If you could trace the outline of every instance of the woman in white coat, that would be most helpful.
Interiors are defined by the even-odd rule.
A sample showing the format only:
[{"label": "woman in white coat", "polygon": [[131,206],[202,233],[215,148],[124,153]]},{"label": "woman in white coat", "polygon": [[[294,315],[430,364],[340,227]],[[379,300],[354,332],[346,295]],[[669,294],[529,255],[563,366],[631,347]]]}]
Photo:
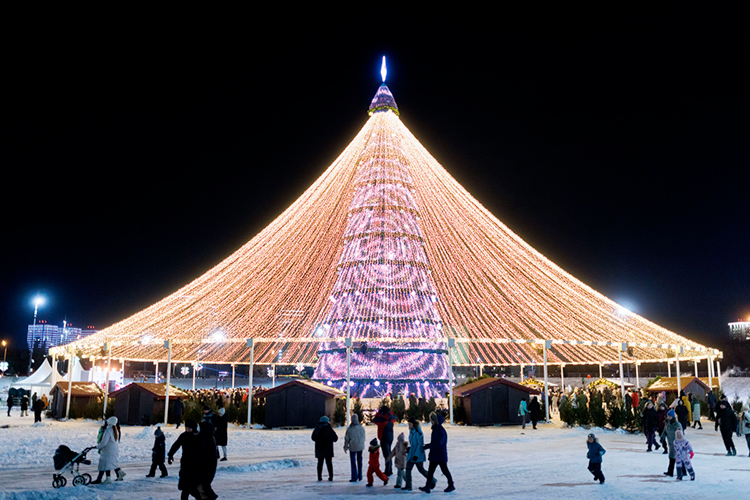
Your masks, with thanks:
[{"label": "woman in white coat", "polygon": [[[117,477],[116,481],[120,481],[124,478],[125,474],[119,467],[118,460],[119,451],[120,431],[117,418],[113,416],[106,420],[99,433],[97,448],[100,454],[98,467],[99,473],[98,477],[90,484],[107,484],[112,482],[109,471],[114,470]],[[106,478],[102,483],[102,478],[106,472]]]}]

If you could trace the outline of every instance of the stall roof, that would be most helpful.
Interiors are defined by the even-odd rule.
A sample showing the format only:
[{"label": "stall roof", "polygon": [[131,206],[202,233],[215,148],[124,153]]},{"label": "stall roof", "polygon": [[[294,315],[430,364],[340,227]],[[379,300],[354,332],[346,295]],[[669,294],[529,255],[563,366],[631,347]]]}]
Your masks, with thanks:
[{"label": "stall roof", "polygon": [[[112,397],[116,397],[116,395],[126,390],[131,386],[137,386],[151,393],[159,399],[165,399],[166,395],[166,384],[156,383],[135,383],[135,382],[125,386],[109,395]],[[190,395],[188,393],[170,384],[169,397],[171,398],[182,397],[186,398]]]},{"label": "stall roof", "polygon": [[525,392],[529,394],[539,395],[541,392],[528,386],[522,385],[503,378],[486,377],[470,383],[454,388],[454,395],[460,397],[468,396],[480,390],[497,385],[505,385]]},{"label": "stall roof", "polygon": [[263,392],[261,397],[266,397],[270,394],[274,394],[292,386],[301,386],[326,395],[338,398],[345,396],[345,393],[337,389],[311,380],[303,379],[296,379],[284,384]]},{"label": "stall roof", "polygon": [[[649,392],[659,392],[663,391],[668,392],[677,392],[677,377],[663,377],[658,380],[645,389]],[[680,382],[680,389],[683,390],[690,384],[695,381],[707,390],[710,388],[707,378],[689,377],[681,377]],[[713,388],[719,388],[718,381],[715,377],[712,381]]]},{"label": "stall roof", "polygon": [[[86,397],[99,396],[103,395],[103,392],[97,384],[93,382],[79,382],[71,382],[71,390],[73,397]],[[59,388],[64,396],[68,394],[69,382],[65,381],[60,381],[52,388]]]}]

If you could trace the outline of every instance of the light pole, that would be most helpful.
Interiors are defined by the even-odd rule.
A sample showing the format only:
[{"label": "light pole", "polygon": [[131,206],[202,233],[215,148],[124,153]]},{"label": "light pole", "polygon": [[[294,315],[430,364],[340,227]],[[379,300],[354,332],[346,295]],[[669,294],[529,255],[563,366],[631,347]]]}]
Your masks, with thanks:
[{"label": "light pole", "polygon": [[7,361],[6,360],[7,352],[7,343],[4,339],[2,342],[2,347],[3,345],[4,351],[3,362]]},{"label": "light pole", "polygon": [[70,405],[72,397],[72,380],[74,359],[74,355],[73,348],[69,346],[67,349],[69,354],[68,377],[68,396],[66,404],[65,419],[67,421],[69,414]]},{"label": "light pole", "polygon": [[171,369],[172,347],[172,340],[164,340],[164,347],[168,349],[167,374],[165,396],[164,424],[165,428],[166,428],[168,422],[169,404],[169,393],[170,383]]},{"label": "light pole", "polygon": [[347,425],[348,427],[351,423],[350,391],[351,386],[350,381],[351,352],[352,344],[352,340],[350,336],[345,339],[346,353],[347,372],[346,391],[346,404]]},{"label": "light pole", "polygon": [[[44,305],[44,298],[37,295],[34,300],[34,308],[33,327],[37,326],[36,325],[38,309],[39,307]],[[29,357],[28,374],[30,377],[32,367],[33,359],[33,342],[29,347]],[[33,335],[31,339],[33,340]]]},{"label": "light pole", "polygon": [[248,411],[247,428],[250,429],[251,427],[251,419],[252,399],[253,393],[252,389],[253,379],[254,349],[254,338],[246,339],[246,346],[250,348],[250,360],[249,375],[248,400]]},{"label": "light pole", "polygon": [[107,355],[107,368],[105,380],[105,391],[103,409],[103,419],[106,420],[107,407],[108,401],[108,396],[109,380],[111,365],[111,343],[106,341],[103,347]]},{"label": "light pole", "polygon": [[449,338],[448,341],[449,370],[448,385],[449,383],[449,403],[450,419],[451,425],[455,425],[454,419],[453,386],[453,348],[455,348],[455,338]]}]

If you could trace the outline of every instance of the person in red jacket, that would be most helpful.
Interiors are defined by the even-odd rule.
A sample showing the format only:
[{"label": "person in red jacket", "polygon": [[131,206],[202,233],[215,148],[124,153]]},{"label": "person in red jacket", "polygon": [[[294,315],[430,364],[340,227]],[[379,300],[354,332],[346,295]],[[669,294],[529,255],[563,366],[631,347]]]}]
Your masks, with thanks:
[{"label": "person in red jacket", "polygon": [[377,439],[373,439],[368,449],[369,453],[369,458],[367,476],[367,487],[372,487],[374,479],[372,475],[377,475],[377,477],[384,481],[384,487],[388,482],[388,477],[380,470],[379,461],[380,452],[379,451],[380,447]]},{"label": "person in red jacket", "polygon": [[639,405],[640,401],[638,392],[634,390],[632,391],[631,400],[633,409],[637,412]]},{"label": "person in red jacket", "polygon": [[378,428],[378,438],[382,446],[383,456],[385,463],[385,475],[390,477],[393,473],[392,468],[392,461],[387,460],[387,458],[391,453],[391,447],[394,437],[394,423],[398,420],[395,414],[393,414],[388,406],[384,406],[379,411],[372,421],[374,422]]}]

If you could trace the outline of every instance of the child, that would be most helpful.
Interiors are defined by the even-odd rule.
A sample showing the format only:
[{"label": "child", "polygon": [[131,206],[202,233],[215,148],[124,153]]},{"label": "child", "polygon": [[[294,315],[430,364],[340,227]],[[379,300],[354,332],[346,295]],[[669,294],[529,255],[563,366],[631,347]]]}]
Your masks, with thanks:
[{"label": "child", "polygon": [[371,488],[373,485],[373,474],[377,475],[377,477],[384,481],[384,487],[388,482],[388,477],[380,470],[379,461],[380,456],[378,440],[376,438],[371,441],[369,449],[369,458],[367,476],[368,482],[366,486]]},{"label": "child", "polygon": [[388,461],[395,458],[395,465],[397,469],[397,478],[395,488],[401,488],[402,480],[405,482],[405,477],[406,459],[409,449],[409,444],[405,441],[405,437],[403,433],[400,433],[397,439],[397,443],[390,454],[387,458]]},{"label": "child", "polygon": [[168,473],[164,464],[165,460],[165,436],[159,427],[157,427],[154,433],[155,438],[154,445],[152,449],[152,462],[149,474],[145,477],[154,477],[157,466],[161,472],[161,478],[167,477]]},{"label": "child", "polygon": [[690,444],[684,437],[682,430],[678,429],[675,433],[674,447],[676,456],[677,480],[681,482],[686,470],[689,475],[690,475],[691,481],[695,480],[695,474],[691,463],[694,453]]},{"label": "child", "polygon": [[604,476],[601,470],[602,457],[606,452],[602,446],[601,446],[593,433],[588,435],[587,445],[588,449],[587,458],[589,458],[588,470],[594,475],[594,480],[599,480],[600,484],[604,484],[605,480]]}]

